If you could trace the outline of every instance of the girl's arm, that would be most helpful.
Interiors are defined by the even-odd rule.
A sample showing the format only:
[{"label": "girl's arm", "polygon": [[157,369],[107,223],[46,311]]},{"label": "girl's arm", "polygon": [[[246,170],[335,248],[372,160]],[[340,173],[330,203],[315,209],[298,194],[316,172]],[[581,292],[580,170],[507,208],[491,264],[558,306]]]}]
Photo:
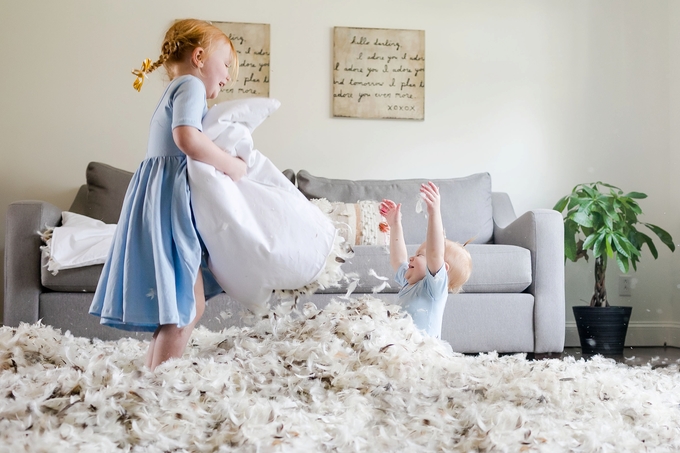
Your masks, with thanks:
[{"label": "girl's arm", "polygon": [[427,241],[426,244],[426,259],[428,269],[432,275],[439,271],[444,263],[445,241],[441,214],[439,189],[434,183],[430,182],[422,185],[420,191],[427,206],[428,216]]},{"label": "girl's arm", "polygon": [[203,162],[213,166],[218,170],[231,177],[233,181],[237,181],[246,175],[247,165],[243,160],[237,157],[232,156],[228,153],[222,150],[216,145],[204,134],[199,130],[191,126],[179,126],[173,129],[173,138],[178,147],[188,156],[195,160]]},{"label": "girl's arm", "polygon": [[381,203],[379,208],[380,212],[385,218],[390,229],[390,264],[396,272],[402,264],[408,262],[408,256],[406,246],[404,240],[400,209],[402,204],[395,204],[393,201],[384,199]]}]

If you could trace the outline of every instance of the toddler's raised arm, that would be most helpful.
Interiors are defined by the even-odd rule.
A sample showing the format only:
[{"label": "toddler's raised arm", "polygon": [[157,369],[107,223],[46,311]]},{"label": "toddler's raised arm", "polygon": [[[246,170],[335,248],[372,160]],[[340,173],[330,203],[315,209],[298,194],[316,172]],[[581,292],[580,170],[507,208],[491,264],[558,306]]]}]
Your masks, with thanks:
[{"label": "toddler's raised arm", "polygon": [[434,183],[430,182],[426,184],[422,184],[420,191],[426,204],[428,213],[427,243],[426,250],[427,265],[428,269],[433,275],[441,268],[444,263],[445,241],[441,214],[439,189]]},{"label": "toddler's raised arm", "polygon": [[384,216],[390,229],[390,264],[396,272],[402,264],[408,262],[408,256],[406,246],[404,240],[401,219],[401,204],[397,204],[391,200],[384,199],[381,203],[379,209],[382,216]]}]

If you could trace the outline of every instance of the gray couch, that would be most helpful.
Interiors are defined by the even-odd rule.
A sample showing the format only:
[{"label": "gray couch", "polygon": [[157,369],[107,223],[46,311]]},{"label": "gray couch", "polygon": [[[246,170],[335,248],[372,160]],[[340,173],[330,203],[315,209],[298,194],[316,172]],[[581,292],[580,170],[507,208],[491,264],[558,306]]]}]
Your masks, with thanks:
[{"label": "gray couch", "polygon": [[[488,351],[538,353],[558,353],[563,350],[565,330],[563,231],[562,216],[554,210],[534,209],[517,218],[507,194],[492,192],[490,175],[483,173],[461,178],[437,180],[442,196],[442,214],[447,238],[462,242],[475,237],[468,246],[473,262],[473,273],[460,294],[449,294],[442,330],[442,338],[450,343],[455,351],[469,353]],[[97,318],[87,313],[102,265],[60,271],[55,277],[45,269],[46,258],[41,256],[39,231],[60,223],[61,209],[42,201],[18,201],[10,205],[7,216],[4,322],[14,327],[21,322],[33,323],[39,320],[78,336],[114,339],[126,335],[149,336],[120,331],[99,325]],[[426,217],[416,212],[418,187],[423,180],[389,180],[355,181],[316,177],[303,170],[295,174],[287,169],[286,174],[308,198],[319,198],[348,203],[389,198],[402,203],[404,233],[410,254],[426,238]],[[90,163],[86,172],[86,180],[69,210],[103,220],[107,223],[116,223],[131,173],[99,163]],[[398,287],[394,282],[387,247],[375,245],[354,246],[355,255],[343,267],[347,273],[357,272],[360,281],[351,297],[369,294],[380,282],[374,275],[390,277],[390,287],[375,296],[396,303]],[[212,330],[241,324],[241,306],[222,294],[209,301],[201,323]],[[346,293],[347,284],[303,296],[301,302],[312,301],[320,307]]]}]

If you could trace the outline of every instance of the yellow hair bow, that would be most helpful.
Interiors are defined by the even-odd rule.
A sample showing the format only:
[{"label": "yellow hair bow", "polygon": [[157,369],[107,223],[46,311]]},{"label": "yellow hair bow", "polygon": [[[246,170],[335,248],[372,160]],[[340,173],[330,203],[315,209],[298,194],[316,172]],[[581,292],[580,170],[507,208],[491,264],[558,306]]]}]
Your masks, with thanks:
[{"label": "yellow hair bow", "polygon": [[152,64],[151,60],[147,58],[143,61],[141,69],[138,70],[136,69],[131,73],[137,77],[133,84],[133,88],[139,92],[140,92],[144,82],[144,79],[148,77],[146,73],[148,72]]}]

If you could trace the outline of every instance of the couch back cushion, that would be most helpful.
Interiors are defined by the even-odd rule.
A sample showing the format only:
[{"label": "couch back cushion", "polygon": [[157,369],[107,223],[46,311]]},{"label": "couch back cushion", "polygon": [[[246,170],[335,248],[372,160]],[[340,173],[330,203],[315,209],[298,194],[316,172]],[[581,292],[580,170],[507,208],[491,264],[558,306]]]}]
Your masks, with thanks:
[{"label": "couch back cushion", "polygon": [[81,214],[103,221],[104,223],[111,224],[118,222],[126,191],[133,174],[128,171],[116,168],[106,164],[97,162],[92,162],[88,164],[86,172],[87,196]]},{"label": "couch back cushion", "polygon": [[[405,243],[410,244],[419,244],[425,241],[427,228],[426,207],[422,202],[422,212],[415,212],[420,198],[420,185],[428,179],[376,180],[355,180],[333,179],[314,176],[302,169],[296,176],[299,189],[308,198],[325,198],[330,201],[350,203],[366,200],[380,201],[385,197],[403,205],[401,209]],[[431,180],[440,188],[442,218],[447,238],[462,243],[472,238],[474,243],[489,243],[492,239],[493,233],[491,179],[489,173],[478,173],[466,177]]]}]

